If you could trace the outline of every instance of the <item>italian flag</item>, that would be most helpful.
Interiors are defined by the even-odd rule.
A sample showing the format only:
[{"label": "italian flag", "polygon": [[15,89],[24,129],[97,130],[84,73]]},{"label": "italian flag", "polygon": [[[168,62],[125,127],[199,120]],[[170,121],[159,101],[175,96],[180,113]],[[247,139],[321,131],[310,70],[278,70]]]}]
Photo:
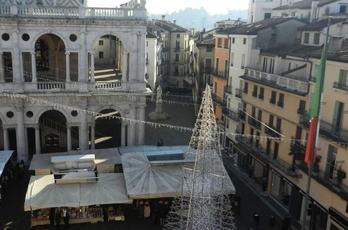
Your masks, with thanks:
[{"label": "italian flag", "polygon": [[316,83],[312,100],[312,104],[310,112],[310,125],[307,144],[306,149],[305,157],[305,161],[309,167],[311,162],[314,163],[316,156],[316,150],[318,146],[318,142],[320,118],[320,111],[324,81],[327,53],[327,44],[324,44],[322,51],[319,70],[316,77]]}]

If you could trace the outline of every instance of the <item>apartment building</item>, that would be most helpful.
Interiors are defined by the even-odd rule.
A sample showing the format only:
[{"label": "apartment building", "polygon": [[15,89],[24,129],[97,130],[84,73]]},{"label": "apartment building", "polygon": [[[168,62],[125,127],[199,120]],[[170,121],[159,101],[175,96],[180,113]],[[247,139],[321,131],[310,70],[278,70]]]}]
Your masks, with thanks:
[{"label": "apartment building", "polygon": [[[38,7],[35,2],[7,5],[1,5],[0,15],[2,19],[0,30],[1,37],[0,58],[0,67],[1,107],[0,111],[2,135],[0,145],[5,150],[15,150],[17,160],[27,160],[31,155],[47,152],[72,151],[77,148],[81,150],[99,148],[103,148],[99,143],[110,139],[116,146],[125,146],[140,145],[144,143],[144,125],[124,122],[122,118],[144,120],[147,93],[144,79],[145,69],[146,16],[145,1],[141,1],[137,8],[127,7],[107,9],[87,8],[79,0],[59,3],[39,2],[45,7]],[[111,116],[115,119],[106,120],[101,118]]]},{"label": "apartment building", "polygon": [[163,72],[163,82],[171,86],[184,87],[190,86],[192,83],[192,79],[190,76],[189,68],[191,52],[190,54],[190,41],[192,37],[191,31],[177,25],[175,21],[171,22],[166,20],[164,14],[161,20],[155,20],[154,23],[156,26],[160,27],[169,32],[168,44],[164,46],[169,49],[169,67],[168,72]]},{"label": "apartment building", "polygon": [[332,34],[326,67],[324,88],[320,127],[319,146],[315,163],[308,207],[304,207],[308,180],[308,167],[303,161],[308,136],[309,120],[308,113],[311,107],[311,99],[319,66],[321,54],[321,46],[325,41],[328,20],[323,20],[303,26],[298,28],[300,44],[284,44],[277,47],[263,49],[258,56],[254,56],[245,68],[245,73],[240,77],[243,81],[243,107],[247,115],[245,121],[241,121],[241,136],[237,139],[238,165],[247,172],[251,173],[253,178],[261,184],[263,178],[267,178],[268,184],[268,194],[288,210],[290,215],[302,223],[304,214],[308,229],[346,229],[348,222],[348,189],[346,175],[347,169],[347,138],[345,134],[344,112],[347,72],[347,25],[344,19],[331,19],[330,34]]},{"label": "apartment building", "polygon": [[159,63],[158,65],[157,60],[161,60],[161,54],[159,50],[162,44],[161,43],[158,39],[157,35],[153,34],[153,33],[148,31],[146,36],[145,61],[146,66],[145,67],[145,75],[144,77],[148,87],[153,90],[155,90],[157,79],[158,73],[158,69]]}]

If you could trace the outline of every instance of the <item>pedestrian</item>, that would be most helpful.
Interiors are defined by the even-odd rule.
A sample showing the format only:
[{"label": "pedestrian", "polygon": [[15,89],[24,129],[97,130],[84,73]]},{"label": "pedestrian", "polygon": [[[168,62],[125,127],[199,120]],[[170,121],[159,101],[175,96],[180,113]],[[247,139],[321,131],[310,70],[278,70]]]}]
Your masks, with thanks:
[{"label": "pedestrian", "polygon": [[238,213],[242,212],[241,211],[241,197],[239,195],[235,195],[234,202],[235,200],[234,206],[235,204],[235,211]]},{"label": "pedestrian", "polygon": [[256,212],[254,212],[254,217],[253,215],[255,229],[258,229],[259,224],[260,220],[260,217],[258,213]]},{"label": "pedestrian", "polygon": [[55,218],[56,226],[57,229],[61,229],[60,228],[61,214],[59,210],[56,212]]},{"label": "pedestrian", "polygon": [[282,230],[288,230],[291,224],[290,216],[288,215],[283,219],[282,226]]},{"label": "pedestrian", "polygon": [[274,230],[275,228],[275,221],[276,221],[274,216],[272,215],[270,216],[269,225],[269,230]]},{"label": "pedestrian", "polygon": [[63,215],[64,225],[64,229],[68,229],[69,227],[69,214],[67,210],[65,209],[63,209]]}]

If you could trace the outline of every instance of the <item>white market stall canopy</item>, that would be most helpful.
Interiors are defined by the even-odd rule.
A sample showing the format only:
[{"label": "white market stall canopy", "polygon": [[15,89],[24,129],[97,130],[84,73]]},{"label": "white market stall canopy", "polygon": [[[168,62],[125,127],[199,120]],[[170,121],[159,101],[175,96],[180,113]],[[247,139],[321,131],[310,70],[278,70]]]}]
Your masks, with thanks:
[{"label": "white market stall canopy", "polygon": [[[152,164],[148,159],[144,152],[137,152],[135,153],[129,153],[122,155],[123,168],[126,184],[128,194],[130,198],[135,199],[160,198],[169,197],[173,197],[181,195],[182,185],[181,186],[182,174],[182,170],[181,163],[171,164]],[[226,176],[224,180],[227,189],[224,191],[228,194],[232,194],[235,193],[235,188],[230,178],[222,165],[224,171]],[[222,188],[214,188],[219,190]]]},{"label": "white market stall canopy", "polygon": [[1,176],[5,167],[7,163],[11,157],[13,153],[13,150],[8,151],[4,150],[6,151],[0,151],[0,176]]},{"label": "white market stall canopy", "polygon": [[98,174],[99,180],[97,183],[74,184],[55,184],[53,175],[31,176],[25,199],[24,210],[26,211],[35,210],[43,208],[60,207],[74,207],[105,204],[126,203],[130,203],[133,201],[128,198],[125,184],[124,175],[120,173],[108,173],[102,174]]}]

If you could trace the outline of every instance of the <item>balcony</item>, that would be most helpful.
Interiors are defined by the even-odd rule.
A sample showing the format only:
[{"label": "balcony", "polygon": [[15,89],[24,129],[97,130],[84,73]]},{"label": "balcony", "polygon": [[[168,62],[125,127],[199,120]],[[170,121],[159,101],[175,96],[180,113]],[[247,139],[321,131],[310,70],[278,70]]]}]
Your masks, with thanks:
[{"label": "balcony", "polygon": [[[332,124],[331,122],[328,122],[322,119],[320,119],[320,135],[322,135],[336,142],[347,142],[348,140],[348,130],[342,128]],[[309,128],[310,124],[309,114],[305,113],[304,114],[300,116],[300,124],[308,128]]]},{"label": "balcony", "polygon": [[223,108],[223,109],[222,113],[227,117],[237,122],[239,122],[239,119],[238,112],[232,110],[228,108]]},{"label": "balcony", "polygon": [[345,91],[348,91],[348,85],[344,84],[339,84],[341,83],[334,82],[333,84],[333,88]]},{"label": "balcony", "polygon": [[183,74],[178,72],[173,72],[173,76],[183,76]]},{"label": "balcony", "polygon": [[212,97],[213,101],[217,103],[222,106],[226,106],[226,100],[222,97],[214,93],[213,95],[212,93]]},{"label": "balcony", "polygon": [[261,128],[261,122],[259,121],[254,117],[249,116],[248,119],[248,124],[254,127],[255,128],[260,130]]},{"label": "balcony", "polygon": [[259,98],[257,99],[264,100],[264,95],[263,94],[259,94],[258,97]]},{"label": "balcony", "polygon": [[308,88],[308,79],[302,78],[303,77],[291,76],[283,76],[264,72],[257,70],[251,69],[246,67],[245,72],[243,76],[240,77],[243,79],[248,80],[261,84],[282,90],[301,95],[303,95],[307,94]]},{"label": "balcony", "polygon": [[181,49],[179,47],[175,47],[174,52],[180,52]]},{"label": "balcony", "polygon": [[275,106],[276,102],[276,99],[274,98],[270,98],[270,104],[274,104]]},{"label": "balcony", "polygon": [[278,101],[277,104],[277,106],[283,108],[284,107],[284,103],[282,101]]},{"label": "balcony", "polygon": [[297,114],[302,115],[304,115],[306,113],[305,109],[301,108],[298,108],[297,110]]},{"label": "balcony", "polygon": [[280,137],[280,133],[281,133],[280,129],[278,129],[270,125],[266,125],[268,126],[265,126],[265,134],[266,134],[272,137],[276,137],[276,138]]},{"label": "balcony", "polygon": [[126,20],[124,19],[135,20],[146,20],[147,17],[145,8],[122,8],[124,7],[116,8],[87,8],[83,7],[79,8],[43,6],[38,7],[36,6],[29,6],[7,5],[1,5],[0,16],[3,17],[15,16],[23,18],[62,18],[85,19],[92,19],[96,20],[101,19],[101,20],[110,19],[119,19]]},{"label": "balcony", "polygon": [[235,89],[235,97],[240,98],[242,98],[242,90],[240,89]]},{"label": "balcony", "polygon": [[233,91],[233,87],[231,86],[225,86],[225,92],[231,94],[232,94]]},{"label": "balcony", "polygon": [[180,59],[174,59],[174,63],[173,64],[175,65],[182,64],[180,61]]},{"label": "balcony", "polygon": [[239,111],[238,114],[239,119],[245,121],[246,117],[246,115],[243,111]]},{"label": "balcony", "polygon": [[257,92],[253,91],[252,94],[253,97],[257,97]]},{"label": "balcony", "polygon": [[212,68],[212,75],[213,75],[221,79],[226,80],[227,80],[228,76],[228,71],[221,71],[217,70],[214,68]]},{"label": "balcony", "polygon": [[213,68],[211,67],[204,67],[203,70],[204,73],[207,74],[212,74],[213,72]]}]

